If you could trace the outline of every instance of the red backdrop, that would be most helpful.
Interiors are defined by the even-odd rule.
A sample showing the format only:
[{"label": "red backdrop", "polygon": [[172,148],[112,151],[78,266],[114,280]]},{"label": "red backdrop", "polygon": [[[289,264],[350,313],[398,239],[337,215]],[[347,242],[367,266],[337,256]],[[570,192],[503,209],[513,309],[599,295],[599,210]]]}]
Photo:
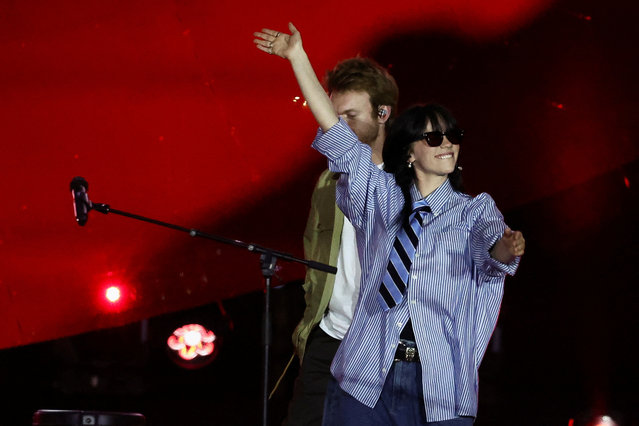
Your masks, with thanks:
[{"label": "red backdrop", "polygon": [[[555,193],[637,158],[637,148],[627,130],[631,115],[605,105],[634,106],[628,94],[610,90],[630,80],[631,70],[622,71],[621,83],[602,78],[614,64],[597,60],[610,46],[593,38],[586,47],[564,54],[552,42],[569,47],[572,34],[558,32],[536,41],[520,37],[550,10],[571,22],[583,41],[606,25],[605,17],[553,6],[549,0],[485,1],[368,1],[345,2],[331,0],[315,5],[289,0],[272,3],[217,1],[5,1],[0,4],[0,126],[2,133],[0,200],[0,349],[117,325],[261,289],[263,284],[256,256],[222,244],[190,239],[188,235],[114,215],[104,216],[92,211],[85,227],[75,225],[68,186],[74,175],[88,179],[90,199],[119,209],[227,237],[259,243],[301,256],[301,235],[313,183],[324,162],[309,146],[316,126],[307,109],[293,99],[300,94],[287,62],[258,52],[252,44],[252,32],[266,26],[284,31],[289,19],[298,26],[315,67],[320,74],[341,59],[358,54],[373,55],[396,74],[405,105],[427,90],[450,102],[475,129],[475,134],[493,140],[465,148],[465,159],[480,159],[482,165],[466,172],[474,188],[490,191],[506,209]],[[500,69],[433,56],[439,46],[392,42],[416,40],[414,34],[453,41],[453,46],[488,61],[485,53],[501,52],[496,62],[507,66]],[[112,282],[124,286],[123,302],[113,309],[102,302],[103,289]],[[434,64],[450,71],[457,64],[464,69],[464,81],[422,79],[433,74]],[[305,270],[300,265],[280,263],[278,282],[301,278]],[[533,55],[540,42],[549,56]],[[613,149],[600,143],[614,137]],[[512,43],[528,44],[517,51]]]}]

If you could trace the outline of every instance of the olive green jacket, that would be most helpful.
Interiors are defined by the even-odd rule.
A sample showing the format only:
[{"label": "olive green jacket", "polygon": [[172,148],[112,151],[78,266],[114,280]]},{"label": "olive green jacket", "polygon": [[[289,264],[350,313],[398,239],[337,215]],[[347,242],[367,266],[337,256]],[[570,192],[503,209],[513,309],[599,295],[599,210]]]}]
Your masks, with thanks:
[{"label": "olive green jacket", "polygon": [[[344,215],[336,204],[336,186],[339,174],[326,170],[320,176],[312,195],[310,212],[304,234],[304,250],[306,259],[336,266],[341,240],[341,234],[344,221]],[[321,321],[327,309],[332,295],[335,279],[335,275],[309,268],[307,270],[304,285],[306,307],[302,319],[294,331],[292,341],[299,359],[303,360],[304,353],[308,337],[313,328]]]}]

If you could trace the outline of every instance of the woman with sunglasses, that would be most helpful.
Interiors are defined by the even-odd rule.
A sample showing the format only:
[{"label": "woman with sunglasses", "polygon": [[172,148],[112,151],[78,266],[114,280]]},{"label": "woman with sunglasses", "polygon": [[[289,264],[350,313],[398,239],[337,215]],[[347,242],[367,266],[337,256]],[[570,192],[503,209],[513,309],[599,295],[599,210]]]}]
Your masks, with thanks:
[{"label": "woman with sunglasses", "polygon": [[306,101],[320,126],[312,146],[326,156],[332,171],[341,173],[337,191],[337,203],[355,227],[362,272],[360,295],[352,323],[339,348],[331,367],[334,379],[328,385],[324,414],[324,425],[472,425],[477,412],[477,371],[496,323],[506,274],[514,275],[525,247],[524,236],[507,228],[492,198],[487,193],[472,198],[462,192],[456,163],[463,134],[449,111],[437,105],[421,106],[409,109],[394,121],[384,148],[385,172],[372,164],[370,148],[359,141],[343,119],[337,116],[326,93],[319,82],[303,48],[300,33],[289,23],[290,35],[268,29],[254,33],[256,48],[289,60]]}]

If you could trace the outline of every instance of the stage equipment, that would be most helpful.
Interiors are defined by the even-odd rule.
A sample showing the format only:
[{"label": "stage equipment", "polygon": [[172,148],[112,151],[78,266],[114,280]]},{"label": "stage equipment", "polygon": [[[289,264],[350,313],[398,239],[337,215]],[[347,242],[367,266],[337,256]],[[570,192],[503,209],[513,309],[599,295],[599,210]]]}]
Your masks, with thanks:
[{"label": "stage equipment", "polygon": [[211,363],[215,358],[217,354],[219,346],[218,337],[213,331],[206,328],[200,324],[191,323],[182,326],[174,330],[167,340],[167,347],[170,359],[180,367],[188,369],[194,369],[203,367]]},{"label": "stage equipment", "polygon": [[97,411],[63,410],[56,410],[42,409],[34,412],[32,426],[83,426],[87,425],[100,426],[145,426],[146,420],[142,414],[136,413],[109,412]]},{"label": "stage equipment", "polygon": [[251,252],[260,254],[260,266],[265,285],[265,290],[263,314],[263,366],[262,389],[262,425],[266,426],[268,422],[268,379],[271,338],[271,315],[270,311],[271,279],[275,272],[277,259],[280,259],[303,264],[310,268],[334,274],[337,272],[337,268],[323,263],[298,258],[290,254],[257,245],[202,232],[198,230],[164,222],[124,211],[113,209],[107,204],[91,202],[87,194],[88,182],[82,177],[73,177],[70,185],[73,197],[76,220],[81,227],[88,221],[88,214],[91,209],[104,214],[112,213],[187,233],[192,237],[199,237],[246,249]]}]

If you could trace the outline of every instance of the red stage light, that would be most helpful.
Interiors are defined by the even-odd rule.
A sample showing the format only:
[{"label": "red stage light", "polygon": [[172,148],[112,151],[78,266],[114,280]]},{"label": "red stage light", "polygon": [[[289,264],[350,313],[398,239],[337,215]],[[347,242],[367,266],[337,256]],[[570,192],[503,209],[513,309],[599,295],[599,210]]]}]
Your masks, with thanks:
[{"label": "red stage light", "polygon": [[553,102],[555,101],[551,102],[551,105],[556,108],[560,110],[564,110],[565,109],[565,105],[564,104],[559,102]]},{"label": "red stage light", "polygon": [[111,303],[115,303],[119,301],[121,297],[121,291],[119,287],[115,286],[111,286],[106,289],[105,294],[106,299]]},{"label": "red stage light", "polygon": [[100,310],[111,313],[121,313],[131,308],[136,299],[136,290],[127,279],[124,279],[124,271],[108,271],[104,276],[99,279],[99,283],[96,295],[97,296],[96,305]]}]

